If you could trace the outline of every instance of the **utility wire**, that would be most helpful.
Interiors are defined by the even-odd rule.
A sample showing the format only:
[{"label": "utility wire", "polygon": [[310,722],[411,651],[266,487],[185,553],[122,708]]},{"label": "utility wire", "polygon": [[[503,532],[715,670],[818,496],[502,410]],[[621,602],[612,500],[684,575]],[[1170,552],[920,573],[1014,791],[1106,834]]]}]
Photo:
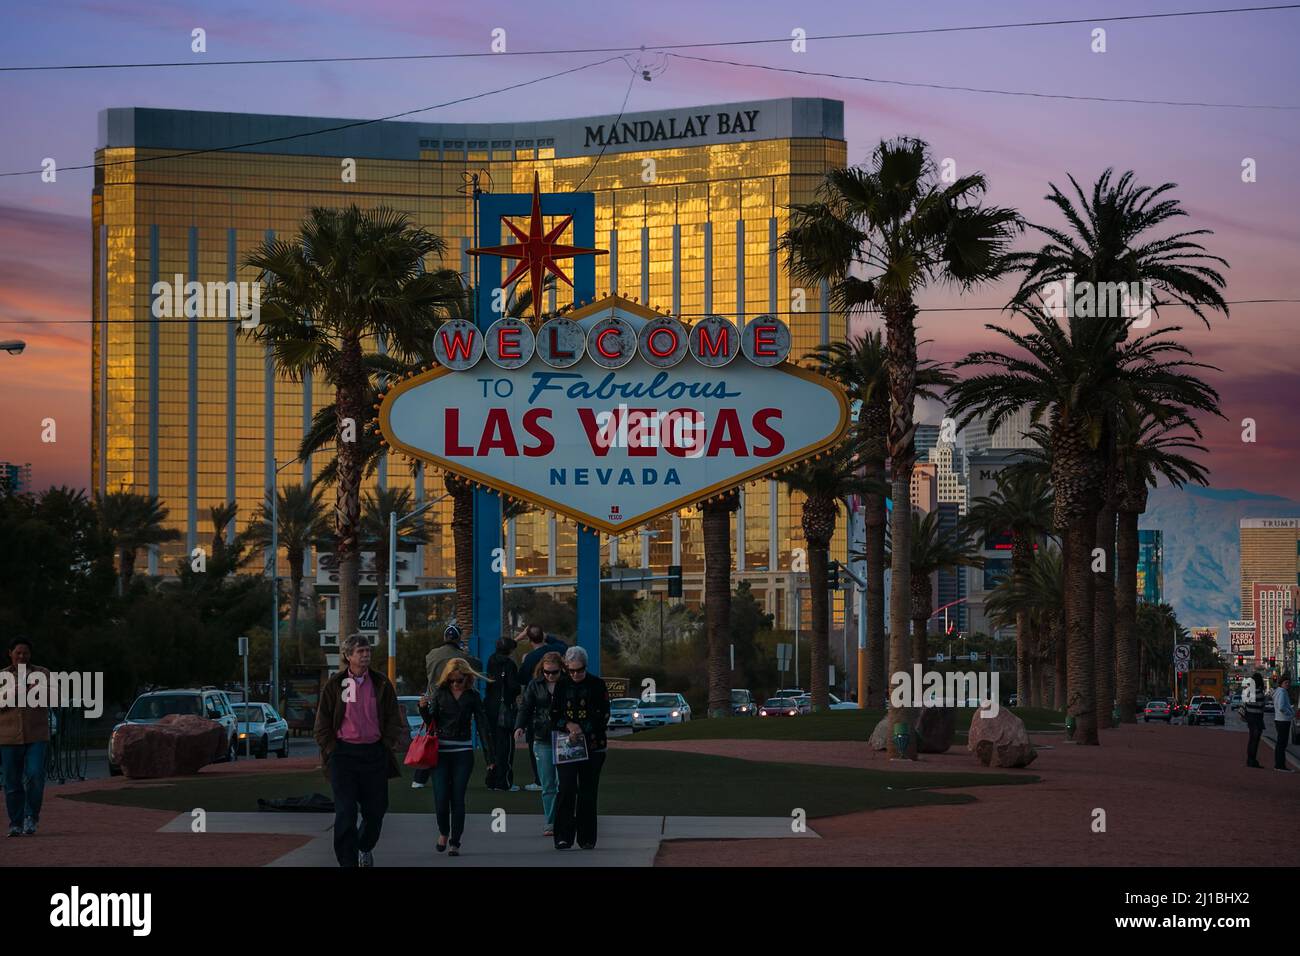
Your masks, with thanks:
[{"label": "utility wire", "polygon": [[[617,47],[592,47],[545,50],[358,56],[336,56],[218,60],[200,59],[183,61],[80,64],[56,64],[0,67],[0,72],[21,72],[261,65],[399,61],[615,53],[660,52],[673,50],[762,45],[791,43],[792,36],[781,37]],[[1300,3],[1283,4],[1045,20],[1037,20],[832,34],[810,35],[804,38],[809,41],[828,41],[942,34],[1165,19],[1300,10]]]},{"label": "utility wire", "polygon": [[[580,182],[574,187],[573,192],[580,191],[602,160],[609,144],[609,138],[606,137],[596,158]],[[616,129],[626,110],[632,88],[638,75],[637,71],[640,66],[638,61],[638,68],[633,68],[628,64],[632,72],[618,115],[613,124]]]},{"label": "utility wire", "polygon": [[[35,320],[17,319],[0,319],[0,324],[23,324],[32,326],[89,324],[98,325],[106,324],[115,325],[183,324],[196,323],[203,324],[218,323],[223,324],[242,320],[238,317],[193,318],[175,317],[176,318],[122,319],[97,320],[92,319]],[[728,314],[746,318],[764,315],[787,316],[827,316],[846,317],[846,312],[830,310],[813,310],[797,311],[787,310],[769,311],[765,310]],[[1006,312],[1014,316],[1015,312],[1004,306],[963,306],[959,307],[922,307],[915,310],[921,313],[983,312]],[[1257,299],[1225,300],[1228,305],[1263,304],[1300,304],[1300,298],[1255,298]],[[702,318],[717,313],[696,312],[673,314],[677,318]],[[1188,307],[1186,303],[1169,302],[1159,308]],[[871,315],[865,312],[855,312],[850,315]]]},{"label": "utility wire", "polygon": [[[489,97],[579,72],[622,59],[618,56],[611,56],[601,60],[494,89],[460,97],[439,103],[371,119],[355,121],[321,129],[217,147],[181,151],[162,156],[144,157],[62,167],[59,172],[104,168],[123,165],[135,165],[240,149],[277,143],[362,127]],[[0,172],[0,178],[5,177],[40,174],[42,169]]]},{"label": "utility wire", "polygon": [[1300,105],[1223,103],[1062,94],[1022,90],[1013,90],[897,80],[799,69],[669,52],[665,55],[677,59],[744,68],[814,77],[856,81],[877,84],[929,89],[1048,99],[1150,105],[1228,109],[1300,111]]}]

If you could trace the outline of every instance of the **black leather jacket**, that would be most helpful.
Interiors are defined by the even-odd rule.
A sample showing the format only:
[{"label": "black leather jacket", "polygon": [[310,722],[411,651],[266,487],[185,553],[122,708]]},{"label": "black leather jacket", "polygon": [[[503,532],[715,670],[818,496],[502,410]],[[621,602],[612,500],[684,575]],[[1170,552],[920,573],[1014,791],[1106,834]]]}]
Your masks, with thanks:
[{"label": "black leather jacket", "polygon": [[435,691],[427,706],[421,706],[419,710],[423,720],[434,723],[439,741],[471,741],[471,721],[478,721],[478,742],[488,763],[493,763],[493,758],[489,745],[490,725],[488,721],[482,699],[474,689],[466,689],[458,700],[450,690],[444,687]]},{"label": "black leather jacket", "polygon": [[551,740],[551,693],[547,688],[545,678],[531,680],[520,698],[515,725],[517,729],[525,729],[528,739],[549,744]]}]

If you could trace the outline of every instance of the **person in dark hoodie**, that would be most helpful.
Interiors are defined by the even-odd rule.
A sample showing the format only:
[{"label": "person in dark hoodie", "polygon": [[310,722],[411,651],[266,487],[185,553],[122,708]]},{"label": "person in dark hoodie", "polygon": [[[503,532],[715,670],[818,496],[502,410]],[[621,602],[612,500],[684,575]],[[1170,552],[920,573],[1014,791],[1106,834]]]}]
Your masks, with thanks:
[{"label": "person in dark hoodie", "polygon": [[513,735],[520,686],[519,671],[513,657],[516,642],[508,638],[501,638],[489,660],[487,674],[490,682],[487,687],[485,707],[490,728],[491,748],[496,766],[488,771],[486,785],[489,790],[519,791],[519,787],[513,783],[514,740]]},{"label": "person in dark hoodie", "polygon": [[495,765],[490,746],[490,729],[482,699],[474,688],[475,680],[486,678],[462,658],[454,658],[446,662],[432,692],[422,696],[419,703],[421,717],[433,725],[438,741],[438,761],[433,773],[437,824],[440,836],[436,846],[438,852],[448,851],[450,856],[458,856],[464,827],[467,789],[473,768],[473,722],[477,723],[478,737],[490,772]]},{"label": "person in dark hoodie", "polygon": [[554,733],[566,733],[574,744],[585,737],[587,759],[557,764],[559,787],[556,805],[554,844],[557,849],[569,849],[575,840],[582,849],[594,849],[597,838],[597,813],[599,777],[606,757],[606,731],[610,710],[607,688],[603,679],[587,671],[588,657],[584,648],[575,646],[568,649],[563,658],[566,676],[554,690],[551,705],[551,723]]},{"label": "person in dark hoodie", "polygon": [[1257,671],[1247,683],[1243,684],[1241,713],[1248,729],[1247,750],[1247,766],[1253,768],[1262,768],[1257,756],[1259,744],[1264,728],[1264,682],[1262,677]]},{"label": "person in dark hoodie", "polygon": [[[562,658],[569,646],[559,639],[545,633],[541,625],[531,624],[523,629],[516,638],[517,643],[527,642],[531,649],[525,655],[519,667],[519,672],[527,680],[531,680],[536,673],[537,668],[545,654],[551,652],[558,653]],[[543,780],[539,772],[536,753],[532,745],[535,741],[531,724],[525,727],[525,735],[533,777],[533,782],[525,786],[526,791],[543,791]],[[540,741],[549,747],[550,741]]]}]

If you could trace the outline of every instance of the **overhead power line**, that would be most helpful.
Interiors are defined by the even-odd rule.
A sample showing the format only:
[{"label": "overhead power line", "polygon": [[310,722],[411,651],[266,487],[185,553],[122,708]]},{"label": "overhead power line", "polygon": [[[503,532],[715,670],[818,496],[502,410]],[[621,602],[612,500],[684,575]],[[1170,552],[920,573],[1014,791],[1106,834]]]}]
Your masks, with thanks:
[{"label": "overhead power line", "polygon": [[[197,67],[405,61],[560,55],[650,52],[664,52],[673,50],[782,44],[790,43],[791,35],[779,37],[611,47],[585,47],[547,50],[491,51],[393,55],[336,56],[213,60],[207,58],[179,61],[77,64],[54,64],[0,67],[0,72],[23,72]],[[1109,23],[1288,11],[1300,9],[1300,3],[1282,4],[1041,20],[1034,20],[949,26],[812,35],[804,38],[809,41],[831,41],[929,35],[1016,29],[1027,29],[1086,24]]]},{"label": "overhead power line", "polygon": [[[99,163],[60,167],[59,172],[106,168],[124,165],[134,165],[235,150],[311,137],[371,125],[489,97],[579,72],[612,62],[624,60],[622,56],[612,56],[575,67],[490,90],[464,96],[428,106],[408,110],[376,118],[354,121],[320,129],[217,147],[179,151],[160,156],[142,157]],[[0,177],[8,177],[40,174],[42,169],[0,172]]]},{"label": "overhead power line", "polygon": [[876,84],[962,92],[1048,99],[1165,106],[1228,109],[1300,111],[1300,105],[1270,104],[1252,104],[1170,100],[1055,93],[1024,90],[1014,90],[898,80],[800,69],[670,52],[665,55],[673,58],[743,68],[813,77],[855,81]]},{"label": "overhead power line", "polygon": [[[46,320],[0,319],[0,324],[22,324],[32,326],[57,325],[130,325],[169,324],[186,325],[192,322],[200,324],[224,324],[241,321],[238,317],[189,318],[183,317],[172,318],[120,319],[99,320],[93,319],[56,319]],[[789,316],[818,316],[825,315],[844,317],[845,313],[841,311],[812,309],[798,312],[790,310],[744,312],[737,315],[748,318],[764,315]],[[921,307],[916,310],[921,313],[977,312],[1004,312],[1015,314],[1004,306],[956,306],[952,307]],[[1300,298],[1257,298],[1224,301],[1229,305],[1262,304],[1300,304]],[[676,318],[702,318],[715,313],[700,312],[675,314]],[[1162,304],[1160,308],[1188,307],[1185,303],[1170,302]],[[856,315],[869,313],[852,313]]]}]

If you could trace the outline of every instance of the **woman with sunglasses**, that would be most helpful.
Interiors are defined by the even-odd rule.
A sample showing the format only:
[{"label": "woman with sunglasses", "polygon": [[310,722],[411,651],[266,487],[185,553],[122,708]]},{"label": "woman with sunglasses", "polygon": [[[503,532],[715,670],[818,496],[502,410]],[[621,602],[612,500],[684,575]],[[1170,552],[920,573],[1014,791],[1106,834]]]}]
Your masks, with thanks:
[{"label": "woman with sunglasses", "polygon": [[609,715],[609,700],[606,685],[601,678],[587,671],[588,657],[583,647],[569,647],[563,658],[566,676],[557,686],[552,697],[551,722],[553,732],[567,733],[573,743],[585,738],[587,759],[556,764],[559,786],[555,818],[554,841],[557,849],[569,849],[575,840],[582,849],[594,849],[597,838],[597,807],[599,778],[606,754],[606,731]]},{"label": "woman with sunglasses", "polygon": [[553,695],[563,673],[563,662],[559,653],[552,651],[544,654],[520,700],[514,734],[515,740],[524,740],[530,730],[533,741],[532,746],[542,790],[542,804],[545,818],[543,836],[553,836],[558,782],[553,756],[551,732],[551,707]]},{"label": "woman with sunglasses", "polygon": [[495,765],[489,746],[491,730],[482,699],[473,686],[476,679],[488,680],[463,658],[452,658],[444,664],[434,693],[420,697],[419,708],[424,721],[433,723],[438,741],[438,761],[433,773],[437,824],[440,836],[435,849],[439,852],[448,851],[450,856],[458,856],[464,827],[467,789],[474,764],[472,722],[477,720],[477,729],[489,772]]}]

